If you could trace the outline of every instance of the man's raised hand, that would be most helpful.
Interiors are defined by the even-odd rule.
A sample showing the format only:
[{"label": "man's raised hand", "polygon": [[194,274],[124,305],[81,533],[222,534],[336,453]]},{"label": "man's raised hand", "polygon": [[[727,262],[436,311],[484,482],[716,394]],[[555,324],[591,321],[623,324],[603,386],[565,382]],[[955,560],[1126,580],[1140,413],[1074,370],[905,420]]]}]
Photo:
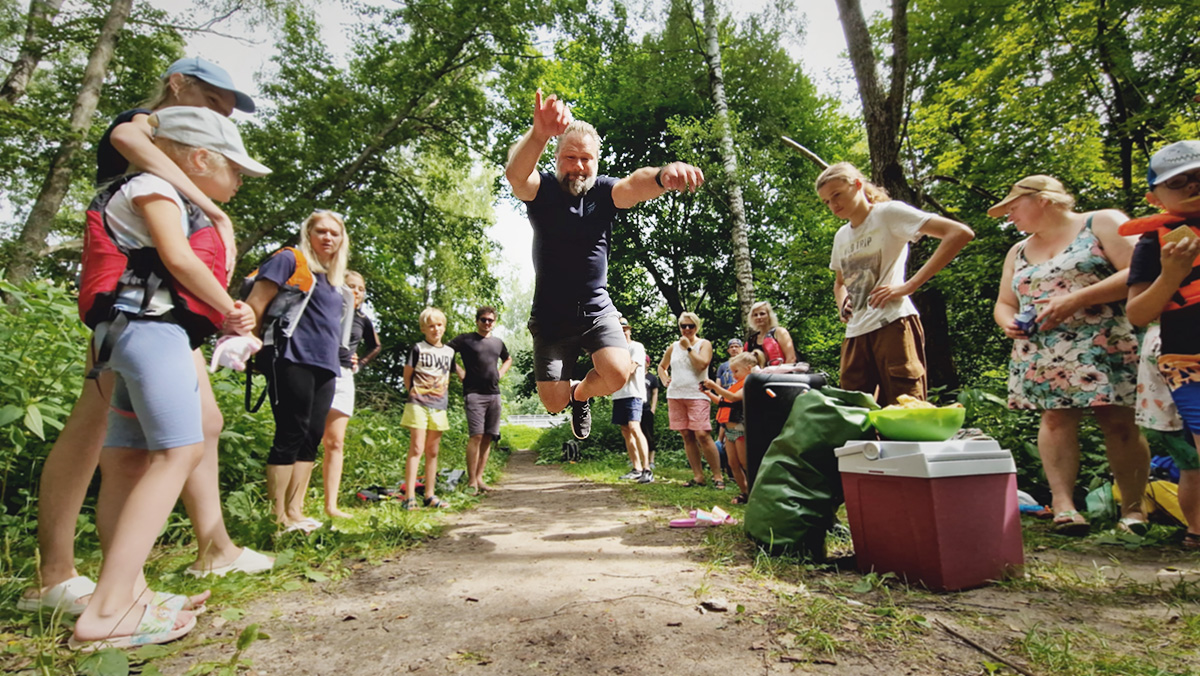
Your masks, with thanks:
[{"label": "man's raised hand", "polygon": [[667,190],[684,191],[696,191],[704,182],[704,177],[702,172],[699,168],[683,162],[674,162],[662,168],[659,178],[663,188]]},{"label": "man's raised hand", "polygon": [[558,100],[556,95],[551,95],[543,100],[541,91],[539,88],[535,95],[535,102],[533,126],[533,135],[540,140],[546,141],[563,133],[574,118],[566,104]]}]

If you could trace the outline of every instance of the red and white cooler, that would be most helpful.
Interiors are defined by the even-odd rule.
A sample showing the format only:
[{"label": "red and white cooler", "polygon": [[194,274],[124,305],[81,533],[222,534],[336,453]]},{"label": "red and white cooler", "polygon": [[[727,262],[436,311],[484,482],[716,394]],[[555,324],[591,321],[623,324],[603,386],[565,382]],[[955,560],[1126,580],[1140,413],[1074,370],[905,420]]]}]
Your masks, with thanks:
[{"label": "red and white cooler", "polygon": [[862,572],[893,572],[900,578],[939,591],[971,588],[1021,573],[1024,564],[1014,460],[1010,451],[1001,448],[995,440],[957,440],[941,442],[857,441],[836,449],[858,569]]}]

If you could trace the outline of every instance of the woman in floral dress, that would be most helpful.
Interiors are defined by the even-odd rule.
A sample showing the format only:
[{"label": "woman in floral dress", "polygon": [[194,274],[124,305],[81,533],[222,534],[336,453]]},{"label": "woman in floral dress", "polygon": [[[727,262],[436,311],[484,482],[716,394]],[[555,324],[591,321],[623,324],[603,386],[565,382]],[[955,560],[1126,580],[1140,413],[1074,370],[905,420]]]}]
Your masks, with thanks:
[{"label": "woman in floral dress", "polygon": [[[1073,494],[1080,461],[1078,426],[1085,411],[1091,409],[1104,435],[1108,460],[1123,498],[1119,528],[1143,534],[1147,526],[1141,503],[1149,471],[1149,449],[1135,422],[1136,377],[1138,358],[1138,339],[1124,312],[1127,271],[1134,243],[1116,234],[1118,226],[1128,218],[1117,210],[1074,213],[1074,199],[1055,178],[1040,175],[1027,177],[1016,183],[1006,198],[987,211],[991,217],[1004,216],[1029,237],[1014,245],[1007,256],[993,317],[1008,337],[1015,339],[1008,380],[1010,408],[1042,410],[1037,446],[1053,498],[1055,531],[1070,535],[1087,534],[1090,525],[1074,506]],[[1032,325],[1018,321],[1020,312],[1033,308]]]}]

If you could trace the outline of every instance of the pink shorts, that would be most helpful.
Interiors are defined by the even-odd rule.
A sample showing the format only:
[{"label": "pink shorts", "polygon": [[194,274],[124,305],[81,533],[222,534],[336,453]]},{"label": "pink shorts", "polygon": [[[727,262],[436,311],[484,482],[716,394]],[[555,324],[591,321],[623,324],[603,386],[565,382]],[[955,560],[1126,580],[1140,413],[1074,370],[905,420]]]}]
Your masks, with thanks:
[{"label": "pink shorts", "polygon": [[710,418],[711,404],[708,399],[674,399],[668,398],[669,426],[671,430],[712,431]]}]

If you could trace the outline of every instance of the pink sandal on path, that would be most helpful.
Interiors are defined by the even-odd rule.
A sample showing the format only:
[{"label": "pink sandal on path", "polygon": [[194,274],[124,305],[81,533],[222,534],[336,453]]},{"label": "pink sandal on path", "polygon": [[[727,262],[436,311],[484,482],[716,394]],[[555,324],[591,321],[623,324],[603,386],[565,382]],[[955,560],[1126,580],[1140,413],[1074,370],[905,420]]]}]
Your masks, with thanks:
[{"label": "pink sandal on path", "polygon": [[719,507],[714,507],[711,511],[695,510],[689,512],[689,518],[671,520],[669,524],[670,528],[685,528],[706,527],[722,525],[735,525],[737,520]]}]

